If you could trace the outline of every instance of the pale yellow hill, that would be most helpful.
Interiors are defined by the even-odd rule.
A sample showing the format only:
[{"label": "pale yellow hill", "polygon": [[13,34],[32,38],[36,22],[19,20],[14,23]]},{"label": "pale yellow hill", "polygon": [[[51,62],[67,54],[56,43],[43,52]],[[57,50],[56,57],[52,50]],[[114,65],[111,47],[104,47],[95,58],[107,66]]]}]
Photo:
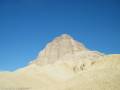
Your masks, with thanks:
[{"label": "pale yellow hill", "polygon": [[38,57],[27,66],[23,68],[21,68],[13,72],[1,72],[0,75],[0,90],[120,90],[120,55],[104,55],[104,54],[97,51],[93,51],[88,49],[81,43],[77,41],[70,36],[65,34],[62,35],[56,38],[51,42],[47,44],[45,48],[39,53]]},{"label": "pale yellow hill", "polygon": [[[13,72],[1,72],[0,75],[0,90],[7,88],[13,89],[17,88],[22,88],[28,90],[120,90],[120,55],[111,55],[102,57],[97,61],[90,64],[92,65],[86,68],[88,69],[78,70],[76,73],[74,70],[73,63],[70,59],[69,63],[67,62],[61,63],[63,62],[58,62],[54,64],[48,65],[43,67],[35,66],[35,65]],[[34,70],[31,70],[32,69]]]}]

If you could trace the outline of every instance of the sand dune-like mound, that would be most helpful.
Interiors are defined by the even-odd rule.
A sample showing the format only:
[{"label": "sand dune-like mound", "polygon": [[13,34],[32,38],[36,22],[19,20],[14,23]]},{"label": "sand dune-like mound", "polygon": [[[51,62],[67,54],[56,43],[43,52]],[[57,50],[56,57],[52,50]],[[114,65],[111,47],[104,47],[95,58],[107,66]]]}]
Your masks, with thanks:
[{"label": "sand dune-like mound", "polygon": [[120,55],[116,54],[106,55],[97,51],[93,51],[89,49],[88,49],[81,43],[80,43],[72,38],[71,36],[65,34],[56,38],[45,47],[39,54],[36,60],[34,60],[27,66],[23,68],[18,69],[13,72],[0,72],[0,90],[120,90]]}]

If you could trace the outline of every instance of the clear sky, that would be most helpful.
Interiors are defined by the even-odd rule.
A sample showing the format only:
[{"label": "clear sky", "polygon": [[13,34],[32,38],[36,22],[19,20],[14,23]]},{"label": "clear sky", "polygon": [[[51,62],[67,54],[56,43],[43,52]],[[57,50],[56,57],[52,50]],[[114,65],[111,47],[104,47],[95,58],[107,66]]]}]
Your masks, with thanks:
[{"label": "clear sky", "polygon": [[47,43],[57,36],[64,33],[67,33],[74,37],[76,40],[80,41],[86,45],[89,48],[93,50],[98,50],[104,53],[120,53],[120,1],[118,0],[0,0],[0,70],[14,70],[18,68],[23,67],[28,64],[29,61],[34,60],[37,56],[39,51],[43,49]]}]

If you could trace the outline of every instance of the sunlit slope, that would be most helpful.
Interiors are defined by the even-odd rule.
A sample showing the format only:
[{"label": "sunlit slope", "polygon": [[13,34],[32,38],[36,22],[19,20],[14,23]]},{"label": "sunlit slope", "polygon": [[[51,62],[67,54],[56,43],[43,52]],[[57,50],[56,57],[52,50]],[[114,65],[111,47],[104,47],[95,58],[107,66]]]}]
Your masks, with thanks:
[{"label": "sunlit slope", "polygon": [[70,80],[69,79],[63,87],[67,87],[63,90],[120,90],[120,55],[109,55],[111,56],[106,56],[97,62],[90,68],[88,69],[90,70],[86,70],[82,72],[74,78]]},{"label": "sunlit slope", "polygon": [[[29,88],[29,90],[120,90],[120,55],[108,55],[110,56],[105,56],[103,57],[99,60],[94,63],[86,69],[78,71],[79,72],[74,72],[72,65],[72,61],[69,61],[69,64],[60,62],[58,63],[49,65],[41,68],[36,66],[32,67],[35,70],[30,70],[30,68],[27,69],[27,73],[26,70],[11,72],[4,72],[0,73],[0,88]],[[70,65],[72,66],[69,66]],[[36,68],[38,69],[35,69]],[[69,75],[70,74],[72,75]]]},{"label": "sunlit slope", "polygon": [[30,90],[50,90],[48,89],[52,90],[54,86],[55,89],[55,86],[54,85],[58,83],[54,80],[53,80],[46,75],[44,74],[39,74],[41,75],[37,74],[33,74],[19,73],[3,73],[1,74],[0,75],[0,90],[3,88],[3,89],[8,88],[14,89],[17,88],[17,89],[22,88],[30,88]]}]

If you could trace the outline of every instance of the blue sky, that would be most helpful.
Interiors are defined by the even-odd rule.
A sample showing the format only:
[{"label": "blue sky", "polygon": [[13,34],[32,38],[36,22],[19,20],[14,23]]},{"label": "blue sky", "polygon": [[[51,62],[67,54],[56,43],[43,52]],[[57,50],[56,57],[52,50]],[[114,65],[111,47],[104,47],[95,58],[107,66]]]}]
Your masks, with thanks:
[{"label": "blue sky", "polygon": [[64,33],[67,33],[74,37],[77,40],[83,43],[89,48],[93,50],[98,50],[105,53],[109,54],[110,53],[120,53],[120,1],[118,0],[0,0],[0,70],[14,70],[18,68],[23,67],[28,64],[29,61],[34,60],[37,56],[39,51],[43,49],[47,43],[57,36]]}]

